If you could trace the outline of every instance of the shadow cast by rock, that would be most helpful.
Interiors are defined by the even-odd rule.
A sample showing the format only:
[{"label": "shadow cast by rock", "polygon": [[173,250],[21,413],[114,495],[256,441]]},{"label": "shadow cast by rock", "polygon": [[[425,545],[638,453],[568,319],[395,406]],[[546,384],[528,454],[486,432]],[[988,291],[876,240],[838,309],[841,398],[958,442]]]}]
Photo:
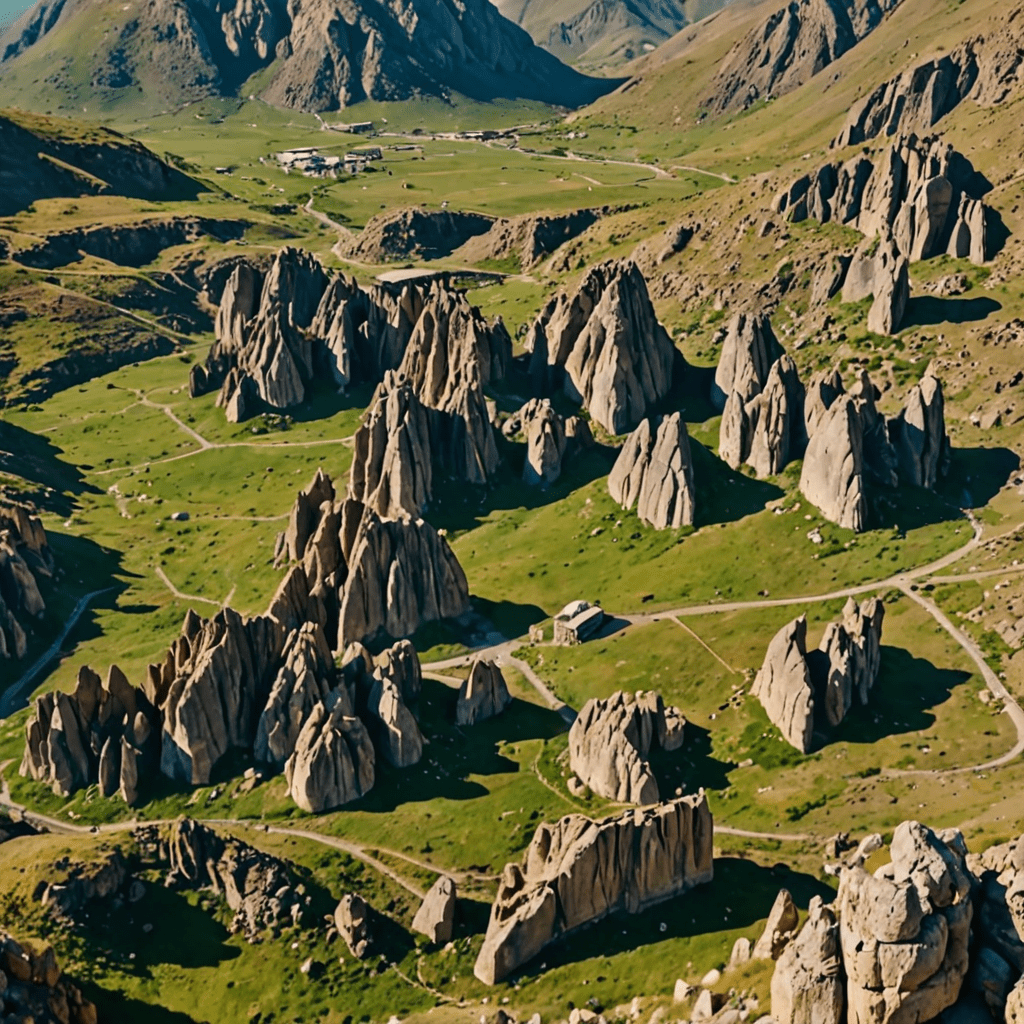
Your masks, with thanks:
[{"label": "shadow cast by rock", "polygon": [[933,296],[917,296],[910,299],[900,328],[901,331],[915,326],[932,326],[947,323],[959,324],[984,320],[990,315],[999,311],[1002,307],[1000,303],[989,297],[961,298],[940,298]]},{"label": "shadow cast by rock", "polygon": [[950,469],[940,488],[940,494],[961,508],[980,508],[986,505],[1001,489],[1010,477],[1021,468],[1020,457],[1011,449],[1000,447],[972,447],[952,449]]}]

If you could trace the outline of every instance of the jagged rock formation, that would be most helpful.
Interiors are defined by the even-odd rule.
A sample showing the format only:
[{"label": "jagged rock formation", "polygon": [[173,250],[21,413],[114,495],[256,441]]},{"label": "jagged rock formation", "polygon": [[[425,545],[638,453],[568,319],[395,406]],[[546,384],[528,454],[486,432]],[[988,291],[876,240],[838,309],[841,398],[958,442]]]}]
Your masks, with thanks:
[{"label": "jagged rock formation", "polygon": [[342,687],[330,691],[325,698],[312,709],[297,737],[293,751],[285,766],[285,776],[289,794],[299,807],[311,813],[319,813],[339,807],[363,796],[372,788],[375,780],[375,753],[368,731],[354,711],[346,690]]},{"label": "jagged rock formation", "polygon": [[835,146],[855,145],[882,135],[892,136],[912,132],[926,132],[968,97],[983,108],[1002,103],[1020,83],[1024,59],[1022,45],[1024,34],[1019,21],[1019,9],[1008,3],[1001,20],[991,24],[986,34],[969,38],[944,55],[906,70],[880,85],[851,107],[846,124],[834,142]]},{"label": "jagged rock formation", "polygon": [[475,976],[486,984],[495,984],[560,936],[617,912],[636,913],[712,879],[713,822],[704,792],[642,811],[637,810],[597,822],[580,815],[568,815],[553,825],[545,823],[538,828],[521,864],[506,864],[492,909],[484,942],[474,968]]},{"label": "jagged rock formation", "polygon": [[657,529],[675,528],[694,525],[696,498],[692,458],[687,428],[680,412],[661,418],[657,425],[650,419],[644,419],[627,439],[620,451],[608,479],[609,494],[624,508],[631,510],[635,504],[638,517]]},{"label": "jagged rock formation", "polygon": [[52,946],[37,948],[23,945],[4,929],[0,928],[0,1007],[5,1013],[5,1020],[18,1023],[31,1021],[35,1024],[97,1024],[98,1016],[96,1006],[83,996],[79,987],[62,973]]},{"label": "jagged rock formation", "polygon": [[870,598],[859,605],[851,596],[845,605],[841,622],[828,624],[817,651],[808,652],[806,648],[806,617],[802,616],[783,626],[770,643],[761,669],[755,679],[752,693],[759,698],[769,717],[790,744],[806,754],[811,748],[815,731],[839,726],[856,698],[862,706],[867,704],[879,670],[881,634],[885,607],[878,598]]},{"label": "jagged rock formation", "polygon": [[[212,14],[195,0],[176,7],[164,2],[112,21],[109,36],[92,52],[82,55],[82,78],[97,92],[75,95],[79,101],[98,94],[115,101],[127,95],[154,111],[176,107],[211,96],[235,96],[253,75],[260,75],[262,100],[276,106],[309,111],[339,110],[363,100],[395,101],[426,95],[447,99],[452,90],[484,102],[501,96],[550,102],[554,96],[567,106],[581,106],[608,92],[614,81],[584,77],[535,45],[527,34],[481,0],[453,8],[438,0],[417,0],[409,9],[370,6],[350,7],[337,0],[307,8],[274,2],[228,5]],[[39,60],[42,49],[70,60],[76,43],[87,30],[90,8],[77,0],[65,3],[45,0],[0,38],[0,63],[7,71]],[[63,83],[54,84],[59,94],[69,88]]]},{"label": "jagged rock formation", "polygon": [[530,214],[509,218],[497,218],[484,233],[478,234],[462,245],[457,255],[465,263],[478,263],[489,260],[515,260],[521,270],[527,271],[566,242],[580,235],[604,216],[612,212],[612,208],[582,209],[562,214]]},{"label": "jagged rock formation", "polygon": [[877,27],[886,13],[898,6],[900,0],[812,0],[802,3],[790,3],[771,14],[765,23],[754,28],[735,45],[720,64],[712,83],[712,91],[702,105],[713,114],[745,109],[759,100],[780,96],[797,88],[841,56]]},{"label": "jagged rock formation", "polygon": [[677,708],[665,705],[657,691],[639,692],[635,695],[617,691],[608,698],[588,700],[573,723],[569,735],[570,767],[580,781],[598,795],[619,802],[646,805],[657,803],[660,798],[657,781],[647,759],[654,745],[668,751],[680,750],[685,740],[685,720]]},{"label": "jagged rock formation", "polygon": [[418,763],[422,756],[424,740],[414,716],[405,703],[399,683],[391,674],[379,670],[374,673],[374,680],[367,698],[367,708],[376,736],[378,750],[387,761],[399,769]]},{"label": "jagged rock formation", "polygon": [[804,412],[805,394],[795,363],[789,355],[783,355],[773,363],[762,389],[748,400],[744,400],[741,391],[733,391],[726,403],[720,429],[719,456],[734,469],[747,462],[760,477],[778,474],[792,460],[803,453],[807,441]]},{"label": "jagged rock formation", "polygon": [[761,702],[770,720],[778,727],[784,738],[804,754],[811,750],[814,718],[814,695],[806,649],[806,617],[802,616],[781,629],[770,642],[763,664],[756,677],[751,691]]},{"label": "jagged rock formation", "polygon": [[847,977],[848,1013],[852,1020],[892,1024],[904,1021],[930,1021],[956,1002],[967,970],[971,922],[970,875],[965,865],[966,848],[961,834],[954,829],[937,833],[916,822],[904,822],[895,830],[890,848],[891,862],[870,875],[860,865],[842,870],[837,901],[843,959]]},{"label": "jagged rock formation", "polygon": [[940,381],[929,372],[909,393],[900,414],[888,422],[889,434],[896,452],[900,479],[905,483],[934,490],[942,476],[948,471],[949,457],[949,442],[945,428],[943,391]]},{"label": "jagged rock formation", "polygon": [[360,959],[364,958],[370,953],[373,938],[372,933],[373,910],[367,902],[357,894],[347,894],[339,901],[334,914],[335,926],[354,957]]},{"label": "jagged rock formation", "polygon": [[[994,255],[990,228],[992,213],[981,201],[986,186],[968,159],[939,137],[919,138],[912,134],[881,150],[860,152],[843,163],[830,163],[797,180],[776,196],[772,210],[797,223],[809,217],[822,222],[834,221],[860,230],[870,240],[880,235],[898,254],[913,262],[945,253],[983,263]],[[861,291],[861,296],[875,294],[887,278],[896,279],[892,270]],[[848,292],[844,290],[844,301],[853,301]]]},{"label": "jagged rock formation", "polygon": [[416,931],[427,936],[433,944],[445,944],[451,941],[454,932],[455,914],[457,906],[456,884],[451,878],[442,875],[429,890],[414,918],[412,927]]},{"label": "jagged rock formation", "polygon": [[347,259],[374,264],[411,259],[432,260],[451,255],[453,251],[475,236],[486,235],[495,223],[494,218],[482,214],[444,209],[433,211],[422,208],[413,207],[382,212],[372,217],[358,235],[343,239],[338,244],[339,255]]},{"label": "jagged rock formation", "polygon": [[516,414],[519,428],[525,436],[527,447],[523,473],[524,482],[533,485],[546,486],[556,481],[561,474],[562,462],[567,446],[564,418],[554,410],[549,399],[531,399]]},{"label": "jagged rock formation", "polygon": [[72,863],[65,874],[63,870],[56,876],[49,879],[38,897],[40,903],[50,916],[64,924],[84,924],[97,903],[101,903],[119,894],[126,895],[124,889],[143,884],[131,878],[119,848],[115,848],[108,853],[86,863]]},{"label": "jagged rock formation", "polygon": [[32,715],[26,723],[26,744],[19,774],[51,786],[56,794],[66,797],[86,786],[98,783],[102,796],[109,797],[118,791],[130,806],[137,802],[138,760],[154,763],[159,743],[159,715],[145,693],[130,684],[117,666],[111,665],[105,683],[87,665],[80,668],[76,689],[70,695],[59,691],[37,697]]},{"label": "jagged rock formation", "polygon": [[864,478],[863,432],[855,400],[846,394],[838,396],[819,423],[808,444],[801,472],[800,489],[806,498],[819,509],[826,518],[842,527],[860,532],[866,529],[868,509]]},{"label": "jagged rock formation", "polygon": [[282,653],[283,662],[271,687],[270,694],[257,724],[254,754],[256,761],[281,769],[293,753],[299,734],[314,707],[325,699],[335,685],[333,657],[320,623],[305,623],[301,628],[289,634]]},{"label": "jagged rock formation", "polygon": [[823,905],[821,897],[815,895],[810,902],[807,919],[796,940],[787,946],[778,959],[771,983],[772,1017],[777,1024],[842,1024],[844,1004],[842,957],[837,920],[832,909]]},{"label": "jagged rock formation", "polygon": [[20,659],[26,655],[28,640],[26,629],[32,629],[32,621],[42,619],[46,609],[38,581],[51,578],[55,565],[42,524],[32,510],[22,504],[0,504],[0,659]]},{"label": "jagged rock formation", "polygon": [[829,371],[823,371],[812,378],[806,389],[804,407],[805,431],[808,438],[812,436],[838,396],[846,392],[839,370],[833,369]]},{"label": "jagged rock formation", "polygon": [[738,313],[730,320],[722,344],[722,350],[711,391],[711,403],[719,411],[723,411],[730,396],[738,392],[745,403],[763,391],[771,367],[783,353],[772,329],[769,317],[764,314],[748,314]]},{"label": "jagged rock formation", "polygon": [[799,922],[799,912],[788,889],[780,889],[769,913],[764,930],[751,950],[751,959],[767,959],[778,960],[791,940]]},{"label": "jagged rock formation", "polygon": [[409,382],[400,379],[394,371],[388,371],[373,398],[354,439],[348,494],[385,518],[395,518],[404,514],[418,516],[425,510],[433,495],[432,453],[429,415]]},{"label": "jagged rock formation", "polygon": [[232,836],[222,836],[206,825],[186,817],[178,820],[170,829],[166,847],[170,867],[167,879],[168,886],[186,888],[208,887],[224,898],[234,917],[228,930],[233,934],[241,933],[251,943],[260,942],[267,929],[275,929],[284,922],[299,924],[309,897],[301,896],[286,863]]},{"label": "jagged rock formation", "polygon": [[587,408],[593,420],[615,435],[634,429],[651,407],[665,396],[671,386],[676,353],[668,334],[656,318],[643,276],[634,262],[610,262],[591,267],[573,294],[563,290],[548,303],[532,327],[527,343],[531,373],[543,388],[561,382],[567,395]]},{"label": "jagged rock formation", "polygon": [[432,440],[435,456],[452,476],[471,483],[485,484],[498,467],[499,458],[482,388],[493,380],[502,378],[511,359],[511,340],[500,319],[489,325],[462,295],[441,287],[432,290],[412,334],[399,370],[431,415]]},{"label": "jagged rock formation", "polygon": [[180,636],[171,647],[163,666],[151,666],[147,690],[163,713],[160,759],[161,771],[170,778],[194,785],[207,785],[216,762],[232,748],[247,749],[252,745],[257,721],[266,704],[285,638],[283,624],[270,615],[245,619],[228,606],[206,621],[189,611]]},{"label": "jagged rock formation", "polygon": [[504,677],[500,669],[493,661],[478,659],[472,663],[469,675],[460,688],[456,705],[456,723],[461,726],[467,726],[496,716],[502,713],[512,701],[512,697],[508,690]]}]

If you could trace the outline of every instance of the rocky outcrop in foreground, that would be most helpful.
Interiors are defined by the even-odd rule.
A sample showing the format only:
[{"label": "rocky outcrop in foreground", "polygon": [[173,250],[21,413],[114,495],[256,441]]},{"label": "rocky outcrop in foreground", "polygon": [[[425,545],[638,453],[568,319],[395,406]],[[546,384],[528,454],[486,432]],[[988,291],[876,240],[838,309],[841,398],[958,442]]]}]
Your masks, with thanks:
[{"label": "rocky outcrop in foreground", "polygon": [[700,106],[715,114],[746,109],[754,103],[783,95],[799,87],[839,58],[875,29],[885,15],[899,4],[900,0],[817,0],[811,3],[789,4],[778,9],[735,44],[720,64],[711,85],[711,92]]},{"label": "rocky outcrop in foreground", "polygon": [[620,451],[608,479],[608,488],[613,500],[629,511],[635,504],[638,518],[657,529],[676,528],[693,525],[696,511],[696,494],[692,458],[688,433],[681,413],[677,412],[656,421],[644,419],[627,439]]},{"label": "rocky outcrop in foreground", "polygon": [[684,745],[686,721],[677,708],[665,706],[660,694],[655,691],[639,692],[635,695],[617,691],[608,698],[588,700],[573,723],[569,735],[570,767],[582,784],[598,795],[617,802],[647,805],[658,803],[660,796],[657,782],[647,759],[655,746],[667,751],[676,751]]},{"label": "rocky outcrop in foreground", "polygon": [[473,662],[467,680],[460,686],[456,707],[456,723],[461,726],[474,724],[501,714],[512,703],[512,698],[501,670],[493,661],[478,659]]},{"label": "rocky outcrop in foreground", "polygon": [[[982,202],[983,189],[970,161],[940,137],[920,138],[911,134],[880,150],[859,152],[844,163],[830,163],[796,180],[775,198],[772,211],[796,222],[811,218],[823,223],[831,221],[857,229],[869,239],[891,237],[896,253],[912,263],[944,253],[983,264],[993,256],[992,213]],[[875,287],[867,290],[878,299],[878,288],[899,276],[891,271],[887,277],[876,275]],[[898,317],[893,328],[878,333],[891,333],[900,327]],[[844,302],[857,301],[844,291]]]},{"label": "rocky outcrop in foreground", "polygon": [[172,825],[165,845],[169,868],[166,885],[179,888],[209,888],[224,898],[234,916],[228,930],[233,934],[242,934],[249,943],[259,943],[268,929],[278,929],[286,924],[300,924],[309,899],[300,892],[286,863],[234,837],[221,835],[205,825],[186,817]]},{"label": "rocky outcrop in foreground", "polygon": [[704,792],[645,810],[628,811],[617,817],[594,821],[581,815],[569,815],[554,824],[544,823],[538,828],[521,864],[508,864],[503,871],[484,940],[474,968],[475,976],[486,984],[495,984],[538,954],[545,946],[563,935],[617,912],[637,913],[712,879],[713,822]]},{"label": "rocky outcrop in foreground", "polygon": [[0,1011],[5,1012],[4,1020],[17,1023],[30,1021],[34,1024],[97,1024],[98,1016],[96,1006],[83,996],[78,986],[63,974],[51,945],[41,948],[23,945],[4,929],[0,928]]},{"label": "rocky outcrop in foreground", "polygon": [[20,659],[26,655],[28,643],[28,633],[47,610],[40,590],[40,580],[52,578],[54,570],[54,560],[41,522],[31,509],[21,504],[0,504],[0,659]]},{"label": "rocky outcrop in foreground", "polygon": [[442,875],[429,890],[414,918],[412,928],[416,931],[427,936],[432,943],[444,945],[453,938],[457,900],[456,883],[450,878]]},{"label": "rocky outcrop in foreground", "polygon": [[654,404],[664,398],[672,384],[676,351],[664,327],[657,321],[643,276],[634,263],[612,261],[590,268],[574,292],[563,291],[550,300],[534,324],[527,339],[531,374],[542,388],[561,383],[567,395],[587,408],[593,420],[616,435],[633,430]]},{"label": "rocky outcrop in foreground", "polygon": [[131,685],[117,666],[111,666],[105,683],[87,666],[81,666],[75,690],[71,694],[55,691],[38,697],[26,726],[26,743],[19,774],[49,785],[57,795],[65,797],[86,786],[98,784],[101,795],[107,797],[117,793],[132,807],[138,802],[139,775],[157,762],[160,741],[158,713],[144,691]]},{"label": "rocky outcrop in foreground", "polygon": [[812,750],[814,733],[839,726],[856,699],[862,706],[867,704],[879,670],[881,634],[885,607],[878,598],[870,598],[859,605],[851,596],[844,607],[842,621],[828,625],[817,650],[808,652],[806,646],[807,617],[802,616],[785,625],[770,642],[762,667],[755,678],[752,692],[761,702],[768,716],[789,743],[805,754]]},{"label": "rocky outcrop in foreground", "polygon": [[909,393],[902,411],[895,417],[885,418],[876,407],[877,392],[864,370],[851,391],[845,392],[837,375],[830,380],[816,381],[808,398],[805,418],[813,425],[801,472],[800,490],[820,510],[826,519],[858,532],[868,528],[868,484],[921,486],[934,489],[950,467],[949,441],[946,434],[941,383],[929,371]]}]

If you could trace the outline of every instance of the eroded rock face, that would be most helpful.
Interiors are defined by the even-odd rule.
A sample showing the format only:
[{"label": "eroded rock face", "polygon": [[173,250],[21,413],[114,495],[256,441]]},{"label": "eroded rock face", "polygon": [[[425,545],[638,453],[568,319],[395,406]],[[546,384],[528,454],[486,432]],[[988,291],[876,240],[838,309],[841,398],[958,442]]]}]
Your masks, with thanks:
[{"label": "eroded rock face", "polygon": [[402,380],[394,371],[389,371],[379,386],[355,436],[348,492],[350,497],[358,500],[384,518],[422,514],[433,495],[433,457],[429,415],[409,382]]},{"label": "eroded rock face", "polygon": [[610,262],[591,267],[574,293],[563,291],[551,300],[534,324],[527,344],[531,352],[531,374],[545,386],[560,374],[568,397],[583,404],[594,420],[611,433],[618,434],[633,430],[653,405],[664,397],[671,386],[676,353],[668,334],[656,318],[645,281],[634,262]]},{"label": "eroded rock face", "polygon": [[404,700],[399,684],[386,673],[379,672],[375,674],[367,700],[367,708],[377,739],[377,746],[382,756],[395,767],[404,768],[418,763],[422,756],[424,741],[417,722]]},{"label": "eroded rock face", "polygon": [[616,912],[636,913],[712,879],[713,821],[703,792],[643,811],[637,810],[597,822],[580,815],[570,815],[553,824],[540,825],[520,865],[511,863],[504,868],[484,941],[473,972],[484,984],[494,984],[525,963],[558,937]]},{"label": "eroded rock face", "polygon": [[530,214],[509,218],[499,218],[492,223],[487,231],[472,238],[461,247],[457,257],[468,263],[478,263],[484,260],[516,259],[523,271],[528,270],[565,243],[581,234],[603,216],[612,212],[610,207],[594,209],[582,209],[560,214],[535,215]]},{"label": "eroded rock face", "polygon": [[712,405],[719,411],[723,411],[730,396],[737,392],[744,403],[763,391],[771,367],[783,353],[772,329],[769,317],[764,314],[749,314],[739,313],[734,316],[727,327],[721,354],[711,391]]},{"label": "eroded rock face", "polygon": [[446,944],[453,938],[457,904],[456,883],[450,878],[442,875],[429,890],[414,918],[412,927],[416,931],[427,936],[433,944]]},{"label": "eroded rock face", "polygon": [[334,914],[335,925],[353,956],[360,959],[364,958],[370,953],[373,939],[373,908],[358,894],[347,894],[339,901]]},{"label": "eroded rock face", "polygon": [[412,258],[431,260],[448,256],[472,237],[487,234],[495,223],[494,219],[484,214],[452,210],[429,210],[412,207],[400,209],[392,209],[373,215],[359,234],[339,242],[339,251],[345,258],[375,264]]},{"label": "eroded rock face", "polygon": [[473,662],[469,675],[460,688],[456,706],[456,721],[458,725],[470,725],[496,716],[502,713],[512,701],[512,697],[508,690],[504,677],[500,669],[493,661],[478,659]]},{"label": "eroded rock face", "polygon": [[799,924],[799,912],[788,889],[781,889],[776,897],[762,933],[751,951],[751,959],[767,959],[778,960],[790,942]]},{"label": "eroded rock face", "polygon": [[800,489],[806,498],[819,509],[826,518],[845,528],[860,532],[867,528],[868,508],[864,476],[865,470],[862,424],[854,398],[841,394],[821,417],[809,441],[801,470]]},{"label": "eroded rock face", "polygon": [[241,933],[251,943],[258,943],[268,929],[298,922],[302,917],[304,903],[289,869],[284,862],[234,837],[221,835],[208,826],[186,817],[179,819],[172,827],[166,844],[170,868],[166,884],[173,887],[194,888],[210,887],[225,900],[235,916],[229,928],[232,934]]},{"label": "eroded rock face", "polygon": [[312,709],[299,733],[292,753],[285,765],[285,775],[289,794],[299,807],[311,813],[319,813],[342,806],[365,795],[373,786],[375,779],[375,754],[373,745],[365,725],[356,715],[346,689],[340,687],[329,692],[325,698]]},{"label": "eroded rock face", "polygon": [[720,429],[719,456],[734,469],[745,463],[750,465],[759,477],[778,474],[793,459],[802,454],[807,442],[804,415],[805,394],[796,366],[791,357],[784,355],[773,363],[763,388],[746,402],[739,391],[733,391],[726,403]]},{"label": "eroded rock face", "polygon": [[858,865],[842,871],[837,902],[843,959],[847,977],[848,1018],[855,1022],[886,1024],[932,1020],[957,1000],[967,969],[972,910],[969,873],[965,864],[966,848],[959,832],[951,829],[938,834],[916,822],[905,822],[896,828],[890,849],[892,861],[871,875]]},{"label": "eroded rock face", "polygon": [[5,929],[0,929],[0,960],[4,981],[0,994],[0,1002],[9,1020],[19,1022],[31,1020],[35,1024],[97,1024],[98,1016],[96,1005],[83,996],[78,986],[63,974],[52,946],[34,947],[22,945]]},{"label": "eroded rock face", "polygon": [[769,718],[778,727],[786,741],[805,754],[811,750],[814,721],[814,690],[807,661],[806,640],[807,617],[802,616],[780,629],[769,645],[762,667],[757,674],[751,691],[761,702]]},{"label": "eroded rock face", "polygon": [[896,451],[900,478],[905,483],[934,490],[949,466],[949,441],[946,435],[942,386],[936,377],[929,373],[909,392],[901,414],[889,422],[889,433]]},{"label": "eroded rock face", "polygon": [[59,691],[37,697],[32,715],[26,723],[26,744],[19,774],[50,785],[56,794],[66,797],[87,786],[98,782],[103,797],[119,792],[134,806],[138,798],[137,785],[133,785],[136,758],[141,756],[148,765],[156,761],[159,747],[159,717],[156,709],[143,691],[131,685],[117,666],[111,666],[105,683],[87,666],[81,666],[75,691],[69,695]]},{"label": "eroded rock face", "polygon": [[619,453],[608,480],[609,493],[623,508],[632,509],[635,504],[638,517],[657,529],[675,528],[694,525],[696,498],[692,458],[688,434],[681,412],[664,417],[657,423],[649,419],[643,420],[627,439]]},{"label": "eroded rock face", "polygon": [[41,521],[31,508],[20,504],[0,504],[0,660],[19,659],[25,656],[28,643],[27,630],[31,630],[35,621],[42,617],[46,608],[40,589],[40,581],[52,577],[54,562]]},{"label": "eroded rock face", "polygon": [[515,415],[519,430],[525,437],[527,449],[522,478],[528,484],[545,487],[556,481],[561,474],[563,458],[568,447],[564,419],[552,406],[550,400],[546,399],[531,399]]},{"label": "eroded rock face", "polygon": [[684,743],[685,720],[676,707],[666,707],[657,691],[640,692],[635,695],[617,691],[609,699],[589,699],[573,723],[569,735],[570,766],[577,777],[595,793],[613,801],[643,805],[655,804],[660,799],[658,785],[647,758],[655,745],[669,751],[678,750]]},{"label": "eroded rock face", "polygon": [[779,957],[771,983],[772,1013],[777,1024],[842,1024],[844,1003],[842,963],[838,923],[831,908],[824,906],[820,897],[816,896],[811,900],[807,919],[796,940],[790,943]]}]

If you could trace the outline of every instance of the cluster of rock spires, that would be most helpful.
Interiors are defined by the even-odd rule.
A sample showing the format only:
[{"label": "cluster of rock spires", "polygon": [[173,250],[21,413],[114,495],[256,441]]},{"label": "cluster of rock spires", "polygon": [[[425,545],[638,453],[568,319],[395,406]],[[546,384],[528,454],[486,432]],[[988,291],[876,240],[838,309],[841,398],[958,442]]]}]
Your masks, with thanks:
[{"label": "cluster of rock spires", "polygon": [[535,486],[547,487],[559,479],[565,461],[595,443],[588,421],[579,415],[565,417],[556,410],[549,398],[535,398],[529,400],[518,410],[505,419],[501,427],[503,435],[511,439],[521,435],[527,446],[522,477],[525,483]]},{"label": "cluster of rock spires", "polygon": [[40,519],[26,506],[19,504],[0,504],[0,659],[19,659],[25,656],[32,623],[42,618],[46,610],[45,601],[40,591],[39,580],[53,577],[54,560]]},{"label": "cluster of rock spires", "polygon": [[[995,878],[1006,878],[1013,886],[1021,876],[1015,844],[1006,844],[978,858],[969,855],[962,833],[952,828],[936,832],[913,820],[896,827],[889,850],[890,861],[871,874],[863,866],[864,855],[882,847],[881,836],[871,837],[841,870],[837,899],[826,907],[818,896],[812,900],[807,920],[795,938],[787,936],[777,960],[771,986],[773,1020],[779,1024],[866,1022],[889,1024],[934,1020],[971,994],[979,997],[994,1019],[1017,1023],[1024,1000],[1024,982],[1020,981],[1024,926],[1010,889],[989,890]],[[1005,960],[993,948],[1000,942],[1011,961]],[[984,871],[981,881],[971,871],[972,864]]]},{"label": "cluster of rock spires", "polygon": [[842,619],[827,626],[817,650],[808,651],[806,645],[807,620],[804,615],[783,626],[769,644],[763,664],[754,681],[752,692],[760,701],[770,719],[790,744],[805,754],[812,749],[815,733],[829,730],[840,724],[856,699],[861,706],[867,704],[879,670],[881,635],[884,618],[884,604],[876,597],[858,604],[851,596],[844,607]]},{"label": "cluster of rock spires", "polygon": [[105,682],[86,665],[80,669],[75,690],[70,695],[57,691],[39,696],[26,726],[26,743],[20,770],[21,774],[50,786],[56,794],[66,797],[79,789],[96,783],[105,798],[117,793],[132,807],[139,799],[139,776],[153,769],[159,758],[160,736],[160,715],[145,692],[131,685],[118,667],[111,665]]},{"label": "cluster of rock spires", "polygon": [[696,511],[696,487],[688,433],[681,413],[677,412],[656,420],[644,419],[630,435],[620,450],[608,479],[609,492],[614,500],[628,511],[635,506],[638,517],[656,529],[676,528],[693,525]]},{"label": "cluster of rock spires", "polygon": [[96,1006],[83,996],[78,986],[63,974],[52,946],[37,949],[21,944],[4,929],[0,928],[0,1014],[13,1024],[97,1024],[98,1016]]},{"label": "cluster of rock spires", "polygon": [[796,89],[840,57],[876,28],[886,14],[898,6],[901,0],[813,0],[802,3],[790,3],[779,9],[737,42],[720,64],[712,82],[712,92],[701,105],[713,114],[745,109],[760,100],[768,100]]},{"label": "cluster of rock spires", "polygon": [[479,381],[462,381],[456,373],[443,382],[434,377],[417,381],[416,392],[425,405],[450,414],[468,401],[458,393],[462,387],[485,386],[494,377],[500,377],[511,354],[511,342],[500,321],[488,325],[460,294],[452,291],[441,281],[428,286],[409,284],[392,287],[376,284],[366,288],[343,275],[329,275],[312,254],[289,247],[278,252],[266,274],[251,262],[238,262],[223,289],[215,325],[217,340],[204,365],[195,365],[189,378],[192,396],[220,388],[218,402],[231,422],[239,422],[253,415],[261,405],[282,411],[302,404],[314,379],[332,380],[341,389],[358,382],[380,383],[388,370],[398,370],[407,358],[423,360],[445,346],[452,361],[471,377],[467,350],[475,350]]},{"label": "cluster of rock spires", "polygon": [[614,435],[633,430],[670,389],[678,355],[666,330],[656,318],[643,275],[633,261],[610,261],[590,268],[574,291],[561,291],[548,302],[532,326],[524,344],[530,355],[530,375],[541,390],[561,386],[571,399],[582,404],[595,422]]},{"label": "cluster of rock spires", "polygon": [[559,937],[616,912],[637,913],[712,879],[713,822],[704,792],[643,810],[638,809],[597,822],[581,815],[569,815],[553,824],[544,823],[538,828],[521,864],[507,864],[502,874],[483,944],[474,968],[475,976],[487,985],[502,980]]},{"label": "cluster of rock spires", "polygon": [[800,482],[801,491],[833,523],[859,532],[868,528],[867,484],[875,483],[891,487],[901,484],[934,489],[949,469],[950,447],[945,428],[944,405],[941,382],[929,372],[909,391],[900,414],[887,418],[876,409],[876,390],[864,370],[855,386],[846,393],[837,372],[813,382],[807,405],[807,417],[815,419],[804,458]]},{"label": "cluster of rock spires", "polygon": [[[905,261],[914,262],[944,253],[980,264],[994,256],[993,213],[981,200],[987,187],[967,158],[939,137],[920,138],[911,134],[878,151],[860,151],[845,162],[829,163],[795,181],[775,198],[772,210],[795,222],[809,218],[854,227],[867,237],[871,245],[876,237],[897,254],[884,275],[876,268],[874,281],[860,280],[855,298],[844,288],[843,302],[851,302],[873,293],[877,304],[886,281],[902,295]],[[891,333],[899,328],[902,310],[887,323],[877,317],[870,327],[880,333]]]},{"label": "cluster of rock spires", "polygon": [[658,784],[647,758],[655,745],[667,752],[678,750],[684,745],[686,720],[676,707],[665,705],[660,694],[654,691],[632,694],[616,691],[608,699],[588,699],[569,731],[570,766],[578,782],[598,795],[617,802],[650,805],[660,801]]}]

